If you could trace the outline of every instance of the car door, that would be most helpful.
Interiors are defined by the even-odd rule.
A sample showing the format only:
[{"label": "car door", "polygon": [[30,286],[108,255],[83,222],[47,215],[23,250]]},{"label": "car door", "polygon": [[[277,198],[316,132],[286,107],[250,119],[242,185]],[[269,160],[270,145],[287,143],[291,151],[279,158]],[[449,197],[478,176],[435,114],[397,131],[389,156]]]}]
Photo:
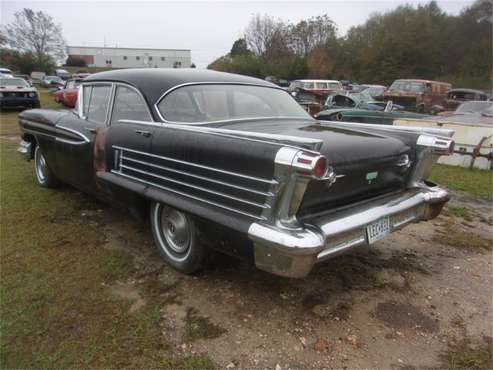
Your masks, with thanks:
[{"label": "car door", "polygon": [[113,88],[113,84],[109,83],[93,83],[84,86],[81,94],[82,100],[79,109],[65,119],[61,122],[57,123],[57,164],[58,172],[62,174],[63,180],[87,192],[93,192],[95,188],[94,145],[98,137],[104,137],[107,127],[110,103]]},{"label": "car door", "polygon": [[[156,128],[162,124],[153,121],[148,104],[139,90],[129,85],[118,83],[116,85],[109,125],[103,142],[97,143],[96,152],[105,152],[105,167],[106,171],[134,182],[140,185],[144,185],[151,180],[152,167],[151,144]],[[118,201],[124,194],[112,189],[112,197]]]}]

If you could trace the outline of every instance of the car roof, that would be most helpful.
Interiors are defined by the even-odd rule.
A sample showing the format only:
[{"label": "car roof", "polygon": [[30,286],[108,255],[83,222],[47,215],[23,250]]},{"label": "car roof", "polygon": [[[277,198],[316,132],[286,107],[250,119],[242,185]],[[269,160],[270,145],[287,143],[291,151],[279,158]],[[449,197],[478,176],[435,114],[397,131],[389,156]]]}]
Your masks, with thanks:
[{"label": "car roof", "polygon": [[297,80],[295,81],[304,82],[317,82],[334,83],[340,83],[340,81],[336,80],[332,80],[314,79],[300,79],[302,80]]},{"label": "car roof", "polygon": [[101,72],[93,74],[85,78],[84,82],[104,81],[121,82],[134,86],[142,92],[149,104],[154,105],[166,91],[178,86],[186,84],[215,83],[240,84],[251,84],[258,85],[280,89],[280,87],[264,80],[241,75],[202,69],[168,68],[147,68],[145,69],[124,69]]},{"label": "car roof", "polygon": [[414,82],[431,83],[442,84],[451,85],[450,83],[438,81],[429,80],[421,79],[398,79],[393,82],[401,81],[410,82]]},{"label": "car roof", "polygon": [[474,93],[484,95],[486,95],[486,93],[480,90],[464,88],[457,88],[449,90],[449,93],[458,92]]}]

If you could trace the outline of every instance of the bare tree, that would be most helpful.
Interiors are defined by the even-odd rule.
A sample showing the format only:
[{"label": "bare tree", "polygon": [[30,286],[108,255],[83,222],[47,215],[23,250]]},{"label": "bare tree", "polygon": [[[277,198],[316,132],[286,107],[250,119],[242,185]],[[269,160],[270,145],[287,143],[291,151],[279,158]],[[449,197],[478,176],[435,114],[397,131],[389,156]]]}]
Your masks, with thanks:
[{"label": "bare tree", "polygon": [[65,42],[63,38],[61,26],[56,24],[51,16],[41,11],[36,12],[25,7],[23,10],[15,13],[15,21],[9,24],[5,27],[8,44],[13,48],[27,52],[31,52],[35,54],[39,57],[46,54],[58,59],[64,58],[65,52]]},{"label": "bare tree", "polygon": [[265,56],[273,43],[277,43],[284,27],[283,23],[269,16],[265,15],[256,14],[251,20],[245,31],[245,38],[250,49],[258,56]]},{"label": "bare tree", "polygon": [[315,48],[322,46],[324,46],[336,41],[337,34],[336,36],[337,29],[335,23],[326,15],[313,17],[307,20],[303,20],[296,24],[290,27],[291,43],[291,47],[296,54],[302,56],[307,56]]}]

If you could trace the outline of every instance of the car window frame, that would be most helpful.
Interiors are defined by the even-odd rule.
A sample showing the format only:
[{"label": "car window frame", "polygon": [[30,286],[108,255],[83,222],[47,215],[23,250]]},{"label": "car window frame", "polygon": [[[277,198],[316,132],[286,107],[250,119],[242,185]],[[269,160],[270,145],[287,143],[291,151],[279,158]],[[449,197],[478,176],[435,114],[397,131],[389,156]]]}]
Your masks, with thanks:
[{"label": "car window frame", "polygon": [[[112,90],[110,103],[111,107],[109,114],[107,118],[107,126],[111,126],[112,122],[111,121],[113,116],[113,112],[115,107],[117,89],[119,86],[127,88],[136,92],[140,97],[144,103],[146,107],[147,112],[150,118],[150,121],[139,121],[139,123],[149,122],[150,123],[155,123],[151,110],[147,101],[143,95],[140,90],[129,84],[118,82],[114,82]],[[124,123],[128,120],[118,120],[117,124],[118,123]]]},{"label": "car window frame", "polygon": [[[110,82],[98,81],[94,81],[96,82],[80,83],[79,87],[77,99],[77,113],[80,118],[86,121],[96,124],[107,126],[109,121],[109,116],[110,108],[113,103],[114,89],[115,91],[114,83]],[[87,116],[87,111],[85,116],[83,113],[84,97],[83,90],[86,87],[102,86],[110,86],[110,91],[108,105],[106,109],[105,119],[103,123],[90,120]],[[92,98],[92,90],[90,95]]]},{"label": "car window frame", "polygon": [[[159,105],[164,98],[169,94],[178,89],[186,86],[203,85],[233,85],[250,86],[254,86],[273,89],[280,90],[288,94],[289,92],[278,86],[272,86],[254,83],[240,82],[233,82],[211,81],[205,81],[201,82],[189,82],[177,85],[170,88],[163,93],[156,101],[153,106],[154,111],[157,117],[161,120],[160,123],[168,124],[185,125],[197,126],[210,124],[213,123],[231,122],[231,120],[222,120],[202,122],[187,122],[171,121],[166,119],[161,113],[159,109]],[[305,118],[299,118],[287,116],[285,117],[278,117],[284,119],[299,120]],[[237,119],[234,119],[235,122],[247,120],[251,120],[251,118],[241,118]],[[271,117],[257,117],[260,118],[273,118]]]}]

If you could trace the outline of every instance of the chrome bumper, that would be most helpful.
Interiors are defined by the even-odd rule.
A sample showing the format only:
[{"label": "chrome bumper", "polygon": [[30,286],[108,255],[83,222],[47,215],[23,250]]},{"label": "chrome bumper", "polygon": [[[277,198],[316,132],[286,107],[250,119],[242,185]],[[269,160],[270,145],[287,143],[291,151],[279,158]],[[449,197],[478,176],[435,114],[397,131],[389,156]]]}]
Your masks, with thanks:
[{"label": "chrome bumper", "polygon": [[17,150],[17,152],[21,154],[25,159],[29,161],[31,158],[32,148],[32,144],[29,142],[22,140],[21,141]]},{"label": "chrome bumper", "polygon": [[253,223],[249,230],[249,237],[254,243],[255,264],[258,268],[274,274],[289,277],[303,277],[307,275],[316,263],[338,255],[358,246],[368,244],[366,229],[368,225],[384,217],[389,217],[390,223],[390,232],[397,230],[410,223],[431,219],[438,216],[443,206],[449,199],[449,195],[447,191],[430,183],[426,184],[422,183],[419,188],[410,189],[404,193],[375,200],[343,210],[305,220],[303,228],[292,229],[261,223]]}]

